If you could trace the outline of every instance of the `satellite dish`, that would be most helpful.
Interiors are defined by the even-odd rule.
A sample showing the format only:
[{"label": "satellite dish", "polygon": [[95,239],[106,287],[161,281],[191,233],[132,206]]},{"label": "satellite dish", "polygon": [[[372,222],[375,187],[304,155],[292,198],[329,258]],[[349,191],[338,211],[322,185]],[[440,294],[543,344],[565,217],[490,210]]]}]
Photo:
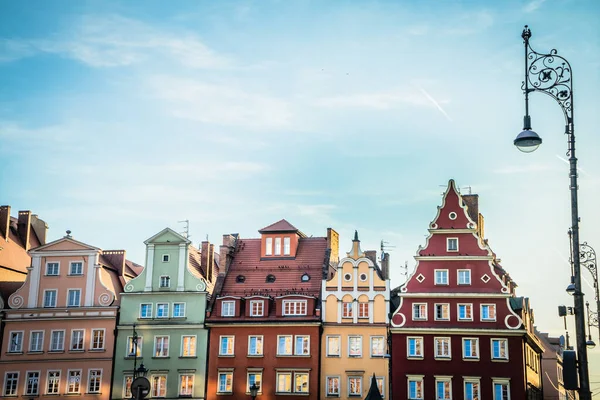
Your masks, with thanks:
[{"label": "satellite dish", "polygon": [[146,398],[149,393],[150,389],[150,384],[149,380],[145,377],[138,377],[131,383],[131,392],[133,397],[138,400]]}]

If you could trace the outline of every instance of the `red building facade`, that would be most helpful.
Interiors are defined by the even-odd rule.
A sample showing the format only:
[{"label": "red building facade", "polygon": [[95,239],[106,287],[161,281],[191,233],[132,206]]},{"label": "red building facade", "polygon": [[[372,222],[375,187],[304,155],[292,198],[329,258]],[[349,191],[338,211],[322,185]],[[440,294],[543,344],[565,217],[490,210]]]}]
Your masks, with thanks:
[{"label": "red building facade", "polygon": [[307,237],[284,219],[259,231],[262,237],[254,239],[244,239],[225,234],[220,258],[221,268],[207,313],[207,325],[210,329],[207,399],[248,399],[251,385],[257,385],[261,400],[288,399],[318,399],[319,388],[320,312],[321,280],[324,274],[329,274],[330,240],[326,237]]},{"label": "red building facade", "polygon": [[452,179],[435,218],[431,223],[425,246],[418,249],[416,268],[405,284],[393,292],[391,301],[396,307],[391,320],[392,352],[392,394],[394,399],[415,399],[518,400],[537,397],[527,385],[537,381],[528,376],[528,362],[525,358],[526,349],[532,348],[538,360],[541,350],[533,334],[522,321],[522,299],[515,296],[515,284],[503,268],[483,237],[483,218],[478,212],[477,195],[460,196]]}]

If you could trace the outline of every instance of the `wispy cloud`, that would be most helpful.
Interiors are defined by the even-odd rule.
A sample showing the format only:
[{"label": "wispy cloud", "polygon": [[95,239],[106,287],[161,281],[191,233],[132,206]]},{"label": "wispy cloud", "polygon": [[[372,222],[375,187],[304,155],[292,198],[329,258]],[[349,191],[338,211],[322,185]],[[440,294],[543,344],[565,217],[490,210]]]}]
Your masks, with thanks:
[{"label": "wispy cloud", "polygon": [[534,12],[535,11],[539,9],[546,1],[547,0],[530,0],[523,8],[523,12],[528,13]]},{"label": "wispy cloud", "polygon": [[444,29],[444,33],[447,35],[466,36],[478,33],[493,26],[494,22],[494,18],[493,14],[486,10],[481,10],[483,11],[470,12],[453,19],[453,25]]},{"label": "wispy cloud", "polygon": [[415,91],[399,90],[386,91],[367,93],[360,93],[345,95],[327,97],[321,98],[316,100],[316,105],[331,108],[368,108],[384,110],[399,108],[406,105],[421,106],[431,106],[431,101]]},{"label": "wispy cloud", "polygon": [[521,165],[517,166],[513,165],[501,167],[493,170],[493,173],[500,174],[518,174],[530,172],[537,172],[548,171],[554,169],[552,166],[545,164],[528,164],[526,165]]}]

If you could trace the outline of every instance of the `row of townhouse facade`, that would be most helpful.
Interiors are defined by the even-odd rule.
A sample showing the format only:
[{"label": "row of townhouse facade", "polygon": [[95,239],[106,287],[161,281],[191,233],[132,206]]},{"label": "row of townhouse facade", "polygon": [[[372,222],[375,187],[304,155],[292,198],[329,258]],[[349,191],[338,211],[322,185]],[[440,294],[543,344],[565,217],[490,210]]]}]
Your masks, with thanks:
[{"label": "row of townhouse facade", "polygon": [[[125,250],[107,251],[76,241],[70,235],[28,250],[30,260],[25,281],[9,296],[1,297],[2,323],[0,362],[1,398],[38,398],[131,399],[136,366],[145,365],[150,386],[148,398],[247,399],[255,388],[262,400],[387,398],[398,399],[532,400],[545,398],[542,356],[547,347],[535,334],[533,313],[528,299],[516,296],[515,284],[485,240],[477,195],[461,195],[451,179],[424,245],[417,251],[415,270],[401,287],[390,290],[389,254],[361,250],[357,231],[346,254],[340,255],[338,233],[330,227],[323,237],[308,236],[284,219],[259,230],[259,238],[243,238],[236,234],[224,235],[220,249],[205,241],[196,249],[187,238],[167,228],[146,240],[145,267],[126,260]],[[550,367],[558,371],[559,357]]]}]

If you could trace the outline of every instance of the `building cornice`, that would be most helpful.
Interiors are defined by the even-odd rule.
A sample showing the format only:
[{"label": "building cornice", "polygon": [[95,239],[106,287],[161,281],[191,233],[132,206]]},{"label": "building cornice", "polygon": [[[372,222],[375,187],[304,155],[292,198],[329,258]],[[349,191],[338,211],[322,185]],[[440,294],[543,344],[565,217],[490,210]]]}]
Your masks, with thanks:
[{"label": "building cornice", "polygon": [[479,329],[475,328],[397,328],[391,327],[390,330],[392,334],[408,334],[412,335],[423,334],[456,335],[460,334],[477,335],[485,335],[524,336],[527,332],[523,329],[514,330],[502,329],[495,329],[483,328]]}]

